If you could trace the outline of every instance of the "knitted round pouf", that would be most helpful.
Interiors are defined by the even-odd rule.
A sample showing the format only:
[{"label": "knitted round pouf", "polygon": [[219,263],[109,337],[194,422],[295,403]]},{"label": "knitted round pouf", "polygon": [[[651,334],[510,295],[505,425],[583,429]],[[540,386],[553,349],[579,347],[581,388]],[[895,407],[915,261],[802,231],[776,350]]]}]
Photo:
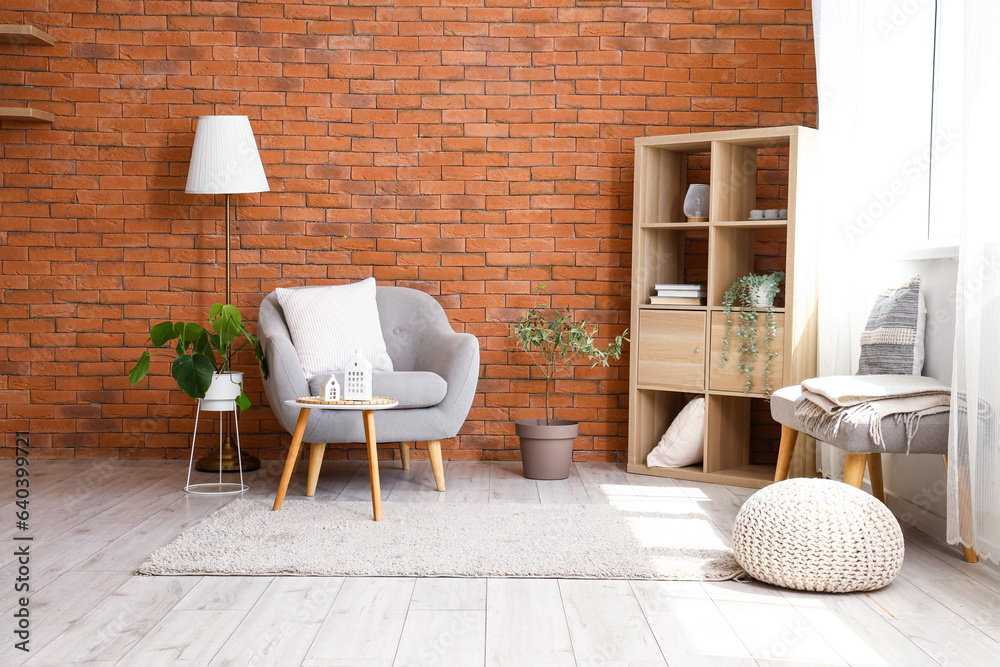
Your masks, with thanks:
[{"label": "knitted round pouf", "polygon": [[841,592],[876,590],[889,584],[901,568],[904,552],[904,540],[898,521],[884,504],[869,494],[842,482],[822,479],[791,479],[768,486],[752,495],[743,505],[736,518],[733,533],[733,549],[736,560],[753,578],[778,586],[806,591]]}]

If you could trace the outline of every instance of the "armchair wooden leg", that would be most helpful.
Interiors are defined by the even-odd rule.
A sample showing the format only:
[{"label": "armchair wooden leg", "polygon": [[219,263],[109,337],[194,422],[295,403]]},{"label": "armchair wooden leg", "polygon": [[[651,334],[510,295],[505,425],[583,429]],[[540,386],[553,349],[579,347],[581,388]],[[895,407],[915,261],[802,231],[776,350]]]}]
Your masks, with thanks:
[{"label": "armchair wooden leg", "polygon": [[[971,510],[971,505],[968,493],[968,489],[960,484],[960,492],[962,507],[962,511],[969,513]],[[973,548],[962,545],[963,553],[965,561],[969,563],[975,563],[979,562],[978,556]],[[946,453],[943,457],[946,472],[948,467],[948,457]]]},{"label": "armchair wooden leg", "polygon": [[410,470],[410,462],[409,447],[407,443],[400,443],[399,447],[400,453],[400,457],[402,465],[403,470]]},{"label": "armchair wooden leg", "polygon": [[868,467],[872,490],[873,495],[877,498],[884,504],[885,499],[882,470],[882,463],[881,454],[877,453],[871,453],[868,457]]},{"label": "armchair wooden leg", "polygon": [[430,459],[435,480],[438,491],[445,491],[445,484],[443,466],[441,451],[440,441],[437,440],[427,441],[428,454]]},{"label": "armchair wooden leg", "polygon": [[306,496],[314,496],[326,447],[326,443],[312,443],[310,448],[308,469],[307,476],[307,485]]},{"label": "armchair wooden leg", "polygon": [[868,459],[868,454],[847,454],[845,458],[845,467],[844,482],[850,485],[860,489],[862,485],[865,469]]},{"label": "armchair wooden leg", "polygon": [[774,482],[779,482],[787,479],[789,470],[797,439],[798,432],[786,425],[782,425],[781,435],[778,458]]}]

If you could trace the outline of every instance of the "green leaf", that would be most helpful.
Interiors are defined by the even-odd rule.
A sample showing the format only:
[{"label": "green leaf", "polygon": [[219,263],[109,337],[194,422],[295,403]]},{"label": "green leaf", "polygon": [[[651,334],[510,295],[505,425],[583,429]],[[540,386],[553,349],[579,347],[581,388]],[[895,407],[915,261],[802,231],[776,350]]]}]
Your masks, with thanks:
[{"label": "green leaf", "polygon": [[139,360],[136,364],[130,371],[128,377],[132,386],[134,386],[146,376],[150,367],[151,358],[149,352],[143,352]]},{"label": "green leaf", "polygon": [[236,398],[236,402],[241,412],[245,411],[251,407],[251,403],[249,399],[241,389],[240,395]]},{"label": "green leaf", "polygon": [[195,343],[205,330],[202,327],[196,323],[186,323],[183,332],[183,338],[186,346],[187,345]]},{"label": "green leaf", "polygon": [[181,354],[173,361],[171,373],[180,388],[192,398],[203,398],[211,383],[214,370],[214,364],[206,355],[193,355]]},{"label": "green leaf", "polygon": [[171,340],[177,337],[175,333],[173,324],[169,320],[156,325],[151,329],[150,336],[151,341],[154,347],[160,347]]}]

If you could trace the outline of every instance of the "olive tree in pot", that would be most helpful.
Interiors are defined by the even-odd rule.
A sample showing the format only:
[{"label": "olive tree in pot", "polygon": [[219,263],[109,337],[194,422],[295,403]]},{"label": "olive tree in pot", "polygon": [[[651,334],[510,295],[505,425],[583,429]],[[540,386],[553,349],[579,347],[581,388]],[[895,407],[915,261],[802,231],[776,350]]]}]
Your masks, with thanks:
[{"label": "olive tree in pot", "polygon": [[[541,304],[530,309],[512,325],[512,334],[518,348],[529,354],[545,379],[545,418],[515,421],[515,431],[519,437],[524,477],[531,479],[564,479],[568,477],[573,453],[573,444],[579,429],[579,422],[553,419],[550,403],[554,376],[568,369],[577,360],[582,357],[591,362],[591,366],[609,366],[609,359],[618,359],[621,355],[623,342],[628,341],[626,330],[604,349],[598,348],[595,342],[598,332],[596,326],[589,326],[586,321],[575,321],[569,311],[550,309]],[[543,285],[538,290],[541,294],[544,289]]]}]

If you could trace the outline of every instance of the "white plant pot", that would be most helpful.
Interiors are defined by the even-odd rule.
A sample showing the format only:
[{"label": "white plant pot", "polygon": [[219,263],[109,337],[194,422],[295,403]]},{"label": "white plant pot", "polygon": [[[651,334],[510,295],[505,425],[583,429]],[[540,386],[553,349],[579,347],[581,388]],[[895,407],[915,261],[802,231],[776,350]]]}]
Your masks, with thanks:
[{"label": "white plant pot", "polygon": [[756,308],[764,309],[768,307],[769,301],[766,287],[758,287],[751,292],[752,302]]},{"label": "white plant pot", "polygon": [[236,410],[235,400],[240,394],[242,390],[243,372],[228,372],[223,374],[213,373],[212,383],[201,401],[201,411],[232,411]]}]

